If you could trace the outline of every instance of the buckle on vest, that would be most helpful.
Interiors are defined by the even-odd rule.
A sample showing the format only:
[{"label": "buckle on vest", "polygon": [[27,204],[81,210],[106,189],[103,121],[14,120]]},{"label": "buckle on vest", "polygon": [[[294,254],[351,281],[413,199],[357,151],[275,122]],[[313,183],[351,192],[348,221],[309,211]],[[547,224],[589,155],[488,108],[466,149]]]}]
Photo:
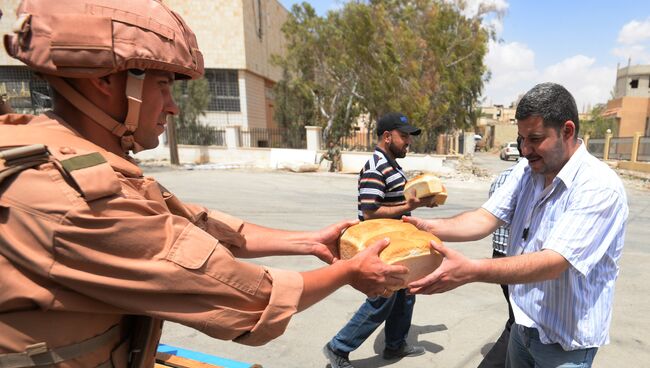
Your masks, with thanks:
[{"label": "buckle on vest", "polygon": [[33,356],[45,353],[49,351],[46,342],[41,342],[39,343],[33,344],[26,347],[25,351],[28,356]]}]

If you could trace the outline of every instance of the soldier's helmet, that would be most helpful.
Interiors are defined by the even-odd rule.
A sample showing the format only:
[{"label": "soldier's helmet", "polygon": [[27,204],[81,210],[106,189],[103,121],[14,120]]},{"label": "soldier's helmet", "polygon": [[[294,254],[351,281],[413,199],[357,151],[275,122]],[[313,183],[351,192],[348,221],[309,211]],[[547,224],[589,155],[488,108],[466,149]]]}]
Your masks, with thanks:
[{"label": "soldier's helmet", "polygon": [[[90,2],[81,0],[23,0],[17,10],[17,20],[13,28],[13,34],[4,36],[5,49],[9,55],[23,62],[45,78],[53,88],[96,122],[123,138],[122,143],[124,149],[137,151],[140,147],[131,137],[137,127],[144,71],[151,69],[173,72],[177,79],[196,79],[203,75],[203,57],[198,47],[195,35],[179,15],[157,0],[94,0]],[[100,77],[125,70],[129,71],[126,92],[129,103],[129,111],[125,122],[116,122],[93,105],[88,107],[89,101],[77,93],[62,78],[87,78]]]}]

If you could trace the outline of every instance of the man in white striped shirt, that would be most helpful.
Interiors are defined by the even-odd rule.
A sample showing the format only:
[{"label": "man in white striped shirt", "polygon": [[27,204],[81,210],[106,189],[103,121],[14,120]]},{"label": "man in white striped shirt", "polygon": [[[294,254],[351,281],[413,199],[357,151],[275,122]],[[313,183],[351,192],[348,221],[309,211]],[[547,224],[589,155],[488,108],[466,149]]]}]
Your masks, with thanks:
[{"label": "man in white striped shirt", "polygon": [[451,218],[427,220],[411,218],[407,220],[447,241],[464,241],[482,239],[504,223],[510,224],[511,231],[507,251],[508,258],[472,260],[445,246],[433,246],[446,257],[441,266],[431,274],[409,285],[410,292],[424,294],[441,293],[470,282],[483,282],[509,284],[510,297],[515,317],[509,341],[507,367],[590,367],[598,347],[608,343],[615,281],[618,275],[628,213],[626,193],[618,176],[606,165],[588,153],[582,140],[578,139],[579,121],[575,101],[569,92],[559,84],[545,83],[536,86],[525,94],[517,108],[516,115],[521,152],[528,160],[517,165],[524,165],[523,170],[515,169],[504,185],[480,208]]}]

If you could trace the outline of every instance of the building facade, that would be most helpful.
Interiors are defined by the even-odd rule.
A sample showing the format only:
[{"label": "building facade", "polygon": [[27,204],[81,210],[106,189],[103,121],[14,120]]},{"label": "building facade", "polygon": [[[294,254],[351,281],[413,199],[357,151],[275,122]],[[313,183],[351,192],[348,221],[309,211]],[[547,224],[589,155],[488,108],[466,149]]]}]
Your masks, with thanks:
[{"label": "building facade", "polygon": [[[166,4],[182,16],[195,33],[199,46],[203,53],[210,97],[206,115],[200,119],[202,123],[216,127],[239,126],[243,129],[258,128],[276,128],[277,124],[273,121],[274,106],[272,88],[281,77],[281,69],[271,63],[272,55],[284,53],[285,43],[281,28],[290,13],[276,0],[166,0]],[[10,58],[3,50],[0,54],[0,94],[6,94],[14,108],[19,111],[36,112],[49,106],[48,90],[46,83],[34,77],[19,61]],[[20,0],[3,0],[2,5],[3,16],[0,20],[0,34],[9,34],[16,19],[15,11]]]},{"label": "building facade", "polygon": [[639,132],[646,136],[650,136],[650,65],[639,65],[629,66],[617,69],[617,75],[613,99],[609,100],[603,116],[615,119],[616,125],[615,134],[619,137],[630,137]]}]

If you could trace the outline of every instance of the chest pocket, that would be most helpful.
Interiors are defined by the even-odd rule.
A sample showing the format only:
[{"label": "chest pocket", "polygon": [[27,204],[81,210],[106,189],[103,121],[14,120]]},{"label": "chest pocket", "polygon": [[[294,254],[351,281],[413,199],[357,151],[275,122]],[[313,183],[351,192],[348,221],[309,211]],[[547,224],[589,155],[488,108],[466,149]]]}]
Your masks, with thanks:
[{"label": "chest pocket", "polygon": [[120,193],[121,191],[121,185],[113,169],[102,155],[96,152],[91,153],[75,155],[71,157],[59,158],[60,165],[66,173],[73,181],[79,191],[87,202],[100,198]]}]

